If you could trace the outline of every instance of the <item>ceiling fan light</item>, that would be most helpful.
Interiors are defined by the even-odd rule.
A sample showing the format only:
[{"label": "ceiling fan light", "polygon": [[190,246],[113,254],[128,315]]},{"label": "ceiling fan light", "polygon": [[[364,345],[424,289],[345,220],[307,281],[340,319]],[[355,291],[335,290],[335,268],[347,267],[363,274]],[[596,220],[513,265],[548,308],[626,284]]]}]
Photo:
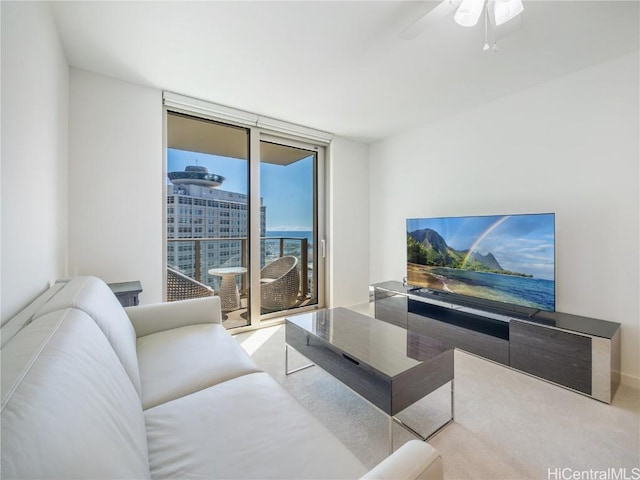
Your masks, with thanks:
[{"label": "ceiling fan light", "polygon": [[462,0],[460,6],[454,16],[456,23],[462,26],[471,27],[476,25],[482,12],[485,0]]},{"label": "ceiling fan light", "polygon": [[514,18],[523,12],[524,8],[521,0],[494,0],[494,14],[496,26],[503,24]]}]

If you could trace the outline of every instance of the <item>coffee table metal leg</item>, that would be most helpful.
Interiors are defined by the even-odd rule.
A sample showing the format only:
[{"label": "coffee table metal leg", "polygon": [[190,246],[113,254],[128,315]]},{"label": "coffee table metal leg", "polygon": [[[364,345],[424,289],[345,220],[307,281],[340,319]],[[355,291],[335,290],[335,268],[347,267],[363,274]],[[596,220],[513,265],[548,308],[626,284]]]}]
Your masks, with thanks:
[{"label": "coffee table metal leg", "polygon": [[289,352],[289,347],[285,342],[285,374],[288,375],[292,374],[311,367],[315,366],[316,365],[312,363],[293,369],[294,370],[289,370],[289,357],[288,350]]},{"label": "coffee table metal leg", "polygon": [[429,440],[442,431],[442,430],[455,421],[455,406],[454,389],[455,391],[454,382],[454,378],[449,382],[451,382],[451,418],[446,422],[440,426],[435,430],[426,436],[422,435],[395,416],[391,417],[393,420],[405,429],[420,439],[424,441],[428,441]]}]

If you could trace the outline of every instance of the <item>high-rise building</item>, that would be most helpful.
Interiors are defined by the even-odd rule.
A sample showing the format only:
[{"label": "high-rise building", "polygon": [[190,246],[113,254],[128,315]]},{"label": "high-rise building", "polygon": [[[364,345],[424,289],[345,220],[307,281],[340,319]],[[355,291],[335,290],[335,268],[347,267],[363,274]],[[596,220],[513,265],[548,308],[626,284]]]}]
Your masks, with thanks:
[{"label": "high-rise building", "polygon": [[[192,278],[216,288],[220,278],[207,274],[208,269],[229,266],[246,266],[247,238],[249,226],[248,195],[217,189],[226,180],[217,174],[209,174],[206,167],[198,166],[189,166],[182,172],[170,172],[168,176],[172,183],[167,188],[167,263]],[[264,238],[266,231],[266,206],[260,200],[260,236]],[[196,266],[198,254],[195,249],[199,250],[199,270]],[[196,239],[187,241],[179,241],[179,239]]]}]

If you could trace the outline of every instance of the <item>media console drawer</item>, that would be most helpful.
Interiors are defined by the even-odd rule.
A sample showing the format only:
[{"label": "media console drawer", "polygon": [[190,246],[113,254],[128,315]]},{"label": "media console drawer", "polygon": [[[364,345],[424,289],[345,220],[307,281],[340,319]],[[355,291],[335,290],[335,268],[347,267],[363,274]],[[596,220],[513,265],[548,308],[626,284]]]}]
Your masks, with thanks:
[{"label": "media console drawer", "polygon": [[568,387],[590,395],[592,391],[592,363],[591,359],[592,345],[592,338],[583,335],[566,332],[551,328],[535,325],[514,319],[510,323],[510,365],[514,368]]}]

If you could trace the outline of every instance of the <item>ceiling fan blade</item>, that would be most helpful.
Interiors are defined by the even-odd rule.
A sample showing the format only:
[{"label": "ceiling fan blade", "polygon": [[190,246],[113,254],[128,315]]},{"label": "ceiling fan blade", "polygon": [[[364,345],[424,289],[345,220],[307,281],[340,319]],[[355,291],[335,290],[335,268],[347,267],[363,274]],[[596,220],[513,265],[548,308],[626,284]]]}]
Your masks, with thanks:
[{"label": "ceiling fan blade", "polygon": [[494,0],[493,7],[494,16],[496,25],[501,25],[512,20],[524,11],[524,7],[521,0]]},{"label": "ceiling fan blade", "polygon": [[455,22],[459,25],[466,27],[474,27],[478,22],[484,10],[484,0],[463,0],[454,17]]},{"label": "ceiling fan blade", "polygon": [[406,28],[399,33],[399,36],[404,39],[411,40],[416,38],[426,31],[433,25],[440,21],[445,17],[451,16],[451,14],[459,5],[459,1],[444,0],[433,8],[425,13]]}]

